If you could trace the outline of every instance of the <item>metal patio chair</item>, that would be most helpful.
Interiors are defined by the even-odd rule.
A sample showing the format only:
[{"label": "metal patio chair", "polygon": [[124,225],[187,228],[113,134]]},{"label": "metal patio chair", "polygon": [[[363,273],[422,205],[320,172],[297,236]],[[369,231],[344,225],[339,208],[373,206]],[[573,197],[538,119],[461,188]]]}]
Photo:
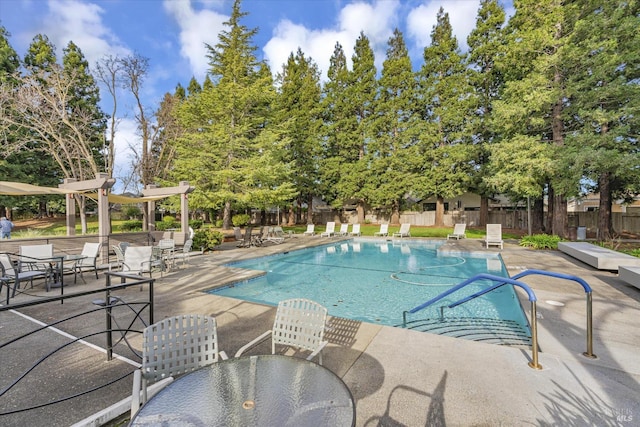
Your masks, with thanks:
[{"label": "metal patio chair", "polygon": [[219,350],[216,320],[212,317],[196,314],[190,314],[168,318],[147,327],[143,330],[142,357],[141,368],[134,372],[131,408],[131,417],[135,414],[141,405],[147,401],[147,384],[149,380],[155,382],[167,378],[191,372],[202,367],[215,363],[220,359],[227,359],[226,354]]},{"label": "metal patio chair", "polygon": [[317,354],[319,362],[322,366],[322,351],[328,342],[323,339],[327,312],[326,307],[307,299],[298,298],[285,300],[279,302],[273,326],[271,330],[265,332],[239,349],[234,357],[240,357],[243,352],[257,345],[270,337],[272,342],[272,354],[276,354],[276,345],[281,345],[293,347],[299,349],[312,351],[306,360],[312,360]]}]

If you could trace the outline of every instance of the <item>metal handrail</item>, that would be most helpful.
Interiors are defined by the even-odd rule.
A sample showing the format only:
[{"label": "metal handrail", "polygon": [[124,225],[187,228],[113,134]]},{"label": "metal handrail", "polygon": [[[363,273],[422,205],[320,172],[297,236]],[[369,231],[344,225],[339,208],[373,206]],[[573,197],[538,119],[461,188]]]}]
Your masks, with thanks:
[{"label": "metal handrail", "polygon": [[543,368],[538,362],[537,327],[537,307],[536,305],[537,299],[532,289],[527,285],[511,278],[508,278],[482,273],[464,281],[434,298],[408,311],[403,311],[403,322],[406,327],[406,314],[412,314],[425,308],[464,287],[478,280],[490,280],[499,283],[456,302],[448,306],[450,308],[494,290],[506,284],[510,284],[520,287],[527,293],[531,306],[531,324],[532,346],[532,360],[527,364],[531,367],[538,370]]},{"label": "metal handrail", "polygon": [[[96,294],[104,294],[106,303],[97,308],[78,313],[34,329],[6,341],[0,343],[0,349],[4,349],[9,345],[46,329],[53,328],[62,323],[103,309],[106,313],[106,329],[90,332],[82,336],[76,337],[43,355],[33,365],[17,375],[9,384],[0,389],[0,399],[38,366],[63,349],[75,343],[81,342],[90,337],[107,333],[107,359],[111,360],[113,356],[113,347],[123,340],[133,353],[138,354],[131,347],[125,337],[126,333],[141,333],[140,329],[131,329],[137,317],[145,325],[153,322],[153,288],[154,278],[145,279],[140,277],[120,273],[106,272],[106,286],[100,289],[88,290],[6,305],[0,305],[0,312],[9,311],[35,306]],[[48,406],[73,399],[102,389],[129,376],[131,371],[124,375],[113,378],[104,383],[91,388],[44,403],[2,412],[0,416],[15,414]],[[149,284],[149,301],[127,303],[111,296],[113,292],[133,286],[139,286],[143,284]],[[126,328],[112,327],[111,309],[119,306],[128,307],[133,313],[135,317]],[[132,282],[111,285],[111,280],[113,276],[123,279],[136,279]],[[148,309],[148,322],[145,322],[141,315],[143,310]],[[114,333],[120,333],[120,338],[114,345],[112,335]],[[136,305],[142,308],[136,309],[132,305]]]},{"label": "metal handrail", "polygon": [[585,357],[594,359],[598,357],[593,352],[593,340],[592,309],[592,289],[587,282],[580,278],[579,277],[567,274],[534,269],[530,269],[517,274],[512,279],[518,279],[525,276],[532,275],[541,275],[568,280],[577,282],[582,286],[586,294],[586,311],[587,323],[586,327],[587,331],[587,351],[582,353]]}]

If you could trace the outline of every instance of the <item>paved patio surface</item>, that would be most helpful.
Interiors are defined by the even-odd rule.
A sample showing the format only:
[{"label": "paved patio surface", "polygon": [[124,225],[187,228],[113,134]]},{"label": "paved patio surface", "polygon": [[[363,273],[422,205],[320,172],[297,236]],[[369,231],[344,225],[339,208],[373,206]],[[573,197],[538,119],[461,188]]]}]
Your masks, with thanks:
[{"label": "paved patio surface", "polygon": [[[330,319],[329,344],[324,353],[324,365],[342,378],[350,389],[356,402],[357,426],[513,426],[520,425],[631,426],[640,423],[640,290],[622,282],[615,273],[599,271],[558,251],[532,251],[507,241],[504,250],[488,249],[500,253],[511,276],[529,268],[573,274],[587,281],[593,289],[593,349],[597,359],[586,358],[586,296],[579,284],[541,276],[530,276],[522,280],[531,286],[538,297],[539,362],[543,370],[529,368],[531,351],[475,342],[339,318]],[[245,343],[270,327],[276,308],[208,294],[201,291],[223,283],[249,277],[246,271],[221,266],[229,261],[249,258],[330,242],[328,238],[295,236],[283,244],[260,248],[239,249],[229,242],[213,253],[192,257],[188,266],[169,272],[155,282],[155,319],[182,313],[198,313],[215,316],[218,322],[221,348],[231,355]],[[32,404],[43,403],[60,393],[59,383],[67,384],[71,390],[80,377],[92,375],[101,379],[130,373],[134,367],[125,359],[133,356],[122,350],[123,359],[107,362],[104,354],[87,345],[76,345],[28,377],[21,386],[0,399],[0,413]],[[41,409],[0,417],[0,426],[69,426],[130,395],[132,380],[130,376],[101,392]],[[0,313],[0,343],[35,327],[32,319],[48,322],[91,307],[91,296],[56,304]],[[49,331],[10,348],[0,349],[0,388],[7,387],[11,373],[31,364],[53,344],[69,341],[68,337]],[[485,251],[480,240],[466,239],[448,242],[445,249],[454,252]],[[74,336],[81,336],[91,328],[91,321],[85,319],[66,323],[58,328]],[[102,286],[105,280],[94,281],[86,274],[87,284],[68,285],[65,293]],[[119,295],[128,300],[147,294],[136,287]],[[270,352],[267,344],[254,350],[253,354]],[[103,346],[102,337],[91,337],[87,341]],[[103,322],[104,314],[97,313],[93,322]],[[19,296],[13,301],[22,301],[35,296]],[[523,299],[523,306],[529,315],[529,302]],[[36,289],[32,295],[47,295],[44,291]],[[134,347],[140,339],[132,338]]]}]

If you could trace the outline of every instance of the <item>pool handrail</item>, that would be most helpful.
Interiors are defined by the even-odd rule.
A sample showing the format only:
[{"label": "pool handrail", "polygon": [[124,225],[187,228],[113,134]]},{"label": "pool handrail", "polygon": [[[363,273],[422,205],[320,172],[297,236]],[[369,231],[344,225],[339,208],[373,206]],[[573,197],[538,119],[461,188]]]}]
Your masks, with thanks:
[{"label": "pool handrail", "polygon": [[[408,311],[403,311],[403,321],[406,325],[406,317],[407,313],[414,313],[421,310],[464,287],[478,280],[489,280],[500,283],[489,288],[478,292],[470,297],[462,299],[467,300],[491,291],[506,284],[510,284],[520,287],[527,293],[531,306],[531,323],[532,355],[532,360],[527,364],[534,369],[541,370],[542,366],[538,362],[537,325],[537,312],[536,303],[537,299],[532,289],[527,285],[511,278],[506,278],[485,273],[481,273],[470,278],[462,282],[449,290],[444,292],[436,297]],[[462,303],[462,300],[453,304]]]},{"label": "pool handrail", "polygon": [[485,273],[481,273],[466,280],[446,291],[420,305],[406,312],[412,314],[425,308],[475,281],[483,279],[502,282],[499,286],[509,283],[523,288],[528,293],[529,301],[533,302],[536,301],[536,297],[533,291],[526,284],[519,282],[514,279],[497,276]]},{"label": "pool handrail", "polygon": [[583,356],[594,359],[598,357],[593,352],[593,338],[592,289],[585,280],[573,275],[542,270],[534,269],[528,269],[511,277],[514,279],[518,279],[522,277],[535,274],[578,282],[584,289],[586,296],[586,311],[587,323],[586,327],[587,337],[587,351],[582,353]]}]

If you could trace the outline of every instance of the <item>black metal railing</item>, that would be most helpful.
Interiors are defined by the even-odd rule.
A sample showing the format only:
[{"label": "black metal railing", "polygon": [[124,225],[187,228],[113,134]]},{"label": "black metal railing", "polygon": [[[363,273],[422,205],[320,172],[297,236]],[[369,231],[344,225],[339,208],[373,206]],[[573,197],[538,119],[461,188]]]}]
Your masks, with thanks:
[{"label": "black metal railing", "polygon": [[[0,399],[4,404],[0,405],[0,416],[4,416],[21,413],[67,401],[101,390],[131,375],[135,366],[124,374],[112,372],[107,365],[98,378],[88,378],[84,375],[76,378],[91,385],[77,393],[78,384],[56,384],[55,388],[70,393],[64,396],[48,399],[46,403],[28,403],[33,401],[7,397],[10,391],[16,391],[15,396],[25,395],[19,388],[37,387],[38,381],[43,380],[42,373],[36,374],[37,368],[47,361],[58,363],[58,357],[63,358],[67,352],[81,352],[87,348],[73,345],[76,344],[89,344],[86,340],[106,342],[106,349],[93,343],[89,345],[105,350],[108,362],[113,359],[114,349],[120,345],[124,345],[133,356],[139,360],[140,354],[129,342],[129,338],[135,334],[140,334],[146,326],[153,323],[153,291],[154,279],[114,272],[106,272],[105,288],[89,290],[16,303],[0,307],[0,315],[4,316],[3,326],[9,328],[11,320],[9,312],[14,313],[17,319],[23,320],[25,316],[19,310],[31,307],[51,305],[66,300],[71,300],[96,295],[102,298],[91,300],[92,308],[68,315],[64,317],[54,316],[59,319],[49,323],[37,322],[40,326],[0,342],[0,358],[5,366],[9,366],[11,360],[32,358],[35,362],[25,368],[14,371],[3,369]],[[43,331],[56,331],[63,334],[67,339],[62,345],[41,345],[35,347],[27,345]],[[144,298],[133,298],[129,301],[115,294],[131,287],[146,285],[149,289]],[[44,379],[48,382],[59,381],[61,377],[45,369],[51,376]],[[102,311],[105,313],[105,323],[96,320],[95,313]],[[73,335],[74,329],[85,331],[81,337]],[[63,313],[67,306],[58,305],[57,313]],[[32,354],[37,348],[42,348],[42,354]],[[48,342],[40,338],[37,343]],[[118,279],[122,282],[118,284],[112,283]],[[32,381],[28,380],[30,375],[35,376]],[[100,340],[100,335],[104,335],[104,340]],[[65,333],[58,329],[65,328]]]}]

